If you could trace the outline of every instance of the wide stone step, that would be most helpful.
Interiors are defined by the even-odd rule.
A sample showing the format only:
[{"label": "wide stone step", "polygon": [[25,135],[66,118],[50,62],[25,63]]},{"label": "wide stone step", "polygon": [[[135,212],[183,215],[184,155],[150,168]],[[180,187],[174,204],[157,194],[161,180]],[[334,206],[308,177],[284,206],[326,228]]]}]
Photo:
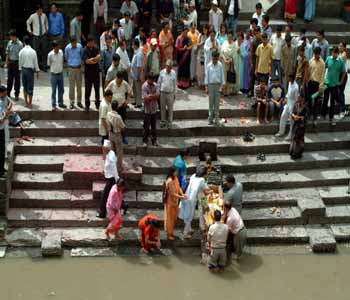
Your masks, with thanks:
[{"label": "wide stone step", "polygon": [[[51,231],[60,234],[61,238],[62,247],[68,248],[81,247],[91,247],[95,248],[120,245],[123,246],[139,246],[139,238],[140,234],[139,229],[123,227],[119,230],[120,238],[109,242],[106,238],[103,227],[92,227],[80,228],[74,227],[72,228],[14,228],[7,230],[6,241],[9,246],[30,247],[40,247],[43,239],[45,235],[49,235]],[[270,227],[248,228],[247,241],[248,244],[284,244],[307,243],[309,238],[308,234],[303,226],[272,226]],[[178,238],[174,241],[167,241],[164,231],[161,231],[161,241],[163,246],[178,247],[200,247],[200,234],[196,231],[192,240],[183,239],[183,233],[179,230],[175,230],[175,235]]]},{"label": "wide stone step", "polygon": [[344,186],[324,187],[320,188],[320,194],[323,201],[326,205],[345,204],[350,204],[350,194],[348,193],[349,187],[349,185],[344,185]]},{"label": "wide stone step", "polygon": [[[253,142],[247,143],[238,135],[237,134],[230,136],[189,136],[185,138],[163,137],[159,137],[158,141],[160,145],[159,147],[142,147],[142,138],[134,137],[129,137],[129,145],[124,148],[126,154],[134,155],[151,156],[159,155],[166,156],[174,156],[178,154],[180,148],[190,148],[193,155],[198,155],[198,146],[201,141],[216,142],[218,145],[218,151],[219,155],[252,154],[256,154],[260,152],[269,153],[288,153],[290,143],[282,138],[278,138],[270,135],[258,135]],[[31,142],[24,141],[24,144],[15,146],[15,150],[17,154],[53,154],[76,153],[87,153],[94,154],[101,153],[101,139],[98,137],[63,137],[58,139],[53,137],[42,138],[38,137]],[[332,134],[326,133],[307,133],[305,140],[305,147],[306,151],[333,150],[346,149],[350,149],[350,132],[332,132]]]},{"label": "wide stone step", "polygon": [[54,172],[14,172],[12,180],[12,188],[17,189],[70,189],[69,184],[64,182],[62,173]]},{"label": "wide stone step", "polygon": [[[285,172],[269,172],[247,173],[243,173],[235,174],[236,179],[243,184],[245,190],[249,191],[265,189],[301,188],[336,185],[343,185],[348,183],[350,175],[348,170],[341,168],[329,168],[331,169],[305,170]],[[142,179],[142,185],[139,186],[139,190],[152,190],[161,191],[165,176],[159,175],[149,175],[145,174]]]},{"label": "wide stone step", "polygon": [[333,224],[350,223],[350,206],[348,205],[328,205],[330,206],[326,206],[326,211],[324,216],[310,216],[309,219],[309,223],[312,224]]},{"label": "wide stone step", "polygon": [[21,172],[62,172],[63,168],[64,160],[64,155],[45,155],[39,154],[41,155],[34,155],[25,154],[23,155],[16,155],[14,162],[14,171]]}]

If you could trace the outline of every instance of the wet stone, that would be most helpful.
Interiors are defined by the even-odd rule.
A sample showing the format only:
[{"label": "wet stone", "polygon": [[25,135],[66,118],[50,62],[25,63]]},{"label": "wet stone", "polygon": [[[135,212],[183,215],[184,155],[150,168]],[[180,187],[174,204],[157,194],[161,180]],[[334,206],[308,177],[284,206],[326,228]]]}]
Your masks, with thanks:
[{"label": "wet stone", "polygon": [[103,247],[109,245],[105,235],[103,228],[79,228],[81,229],[62,230],[62,245],[66,247]]},{"label": "wet stone", "polygon": [[71,250],[71,257],[111,257],[116,256],[116,254],[112,248],[93,248],[87,247],[89,248],[76,248]]},{"label": "wet stone", "polygon": [[336,241],[331,231],[328,227],[315,226],[311,227],[311,226],[307,228],[307,231],[310,237],[310,245],[313,251],[314,252],[318,253],[319,252],[335,252],[336,250]]},{"label": "wet stone", "polygon": [[44,256],[62,256],[63,252],[63,251],[61,243],[61,233],[62,232],[58,231],[48,230],[50,231],[44,232],[47,234],[43,237],[41,248],[43,257]]},{"label": "wet stone", "polygon": [[12,231],[8,231],[5,238],[9,246],[18,247],[39,247],[41,246],[42,238],[42,233],[41,231],[37,229],[25,228],[20,228],[22,229],[17,229]]}]

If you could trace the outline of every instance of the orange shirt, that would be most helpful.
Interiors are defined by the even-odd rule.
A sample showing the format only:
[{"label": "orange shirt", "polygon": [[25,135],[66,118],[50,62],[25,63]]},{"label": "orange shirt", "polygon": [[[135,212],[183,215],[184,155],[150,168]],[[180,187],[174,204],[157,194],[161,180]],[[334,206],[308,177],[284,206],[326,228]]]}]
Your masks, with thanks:
[{"label": "orange shirt", "polygon": [[199,38],[200,34],[198,30],[195,30],[195,31],[193,34],[190,30],[188,33],[188,38],[191,40],[192,44],[193,45],[198,45],[199,43]]}]

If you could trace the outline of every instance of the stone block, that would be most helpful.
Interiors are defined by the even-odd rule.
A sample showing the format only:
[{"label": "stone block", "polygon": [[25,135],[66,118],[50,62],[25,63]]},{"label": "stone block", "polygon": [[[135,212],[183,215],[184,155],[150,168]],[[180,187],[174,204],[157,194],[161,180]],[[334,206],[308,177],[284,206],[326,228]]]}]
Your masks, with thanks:
[{"label": "stone block", "polygon": [[48,230],[44,232],[45,236],[43,237],[41,247],[42,255],[46,257],[55,256],[61,256],[63,255],[63,251],[61,241],[61,235],[62,237],[61,231],[55,230]]},{"label": "stone block", "polygon": [[306,218],[310,216],[325,216],[326,210],[326,208],[323,202],[320,198],[302,198],[298,200],[298,206],[301,212],[303,218]]},{"label": "stone block", "polygon": [[80,228],[78,229],[66,229],[62,230],[62,246],[67,247],[104,247],[108,246],[108,242],[103,228]]},{"label": "stone block", "polygon": [[350,240],[350,224],[332,224],[334,225],[330,225],[331,230],[335,238],[338,242],[349,242]]},{"label": "stone block", "polygon": [[162,197],[162,192],[150,191],[152,192],[142,191],[138,191],[137,194],[137,207],[140,208],[163,208]]},{"label": "stone block", "polygon": [[29,228],[19,228],[21,229],[9,230],[8,230],[6,234],[5,239],[9,246],[18,247],[39,247],[41,246],[42,238],[43,234],[41,230],[37,229]]},{"label": "stone block", "polygon": [[71,257],[111,257],[116,256],[116,254],[112,248],[92,248],[88,247],[90,248],[75,248],[71,250]]},{"label": "stone block", "polygon": [[307,229],[310,239],[310,245],[313,251],[313,252],[317,253],[322,252],[335,252],[336,250],[336,241],[333,234],[329,228],[328,227],[316,226],[308,226]]},{"label": "stone block", "polygon": [[247,239],[249,244],[263,244],[284,243],[292,244],[297,243],[304,243],[309,241],[309,237],[304,226],[274,226],[272,227],[257,227],[248,229]]}]

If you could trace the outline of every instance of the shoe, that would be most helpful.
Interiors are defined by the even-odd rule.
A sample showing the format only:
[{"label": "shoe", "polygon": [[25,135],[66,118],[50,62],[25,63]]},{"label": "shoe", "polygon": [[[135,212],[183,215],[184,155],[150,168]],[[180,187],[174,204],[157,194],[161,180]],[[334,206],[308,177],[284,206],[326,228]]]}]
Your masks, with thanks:
[{"label": "shoe", "polygon": [[68,107],[64,104],[59,104],[59,107],[63,109],[66,109]]},{"label": "shoe", "polygon": [[71,111],[73,109],[75,109],[75,105],[73,104],[71,104],[70,107]]},{"label": "shoe", "polygon": [[152,142],[152,146],[156,147],[160,146],[159,145],[157,141],[153,141],[155,142]]},{"label": "shoe", "polygon": [[341,120],[345,117],[345,113],[340,113],[339,118],[339,120]]},{"label": "shoe", "polygon": [[82,104],[83,103],[79,103],[76,105],[80,108],[84,108]]},{"label": "shoe", "polygon": [[283,135],[283,134],[279,132],[275,134],[275,137],[282,137]]},{"label": "shoe", "polygon": [[89,110],[89,107],[85,107],[85,112],[89,112],[90,108]]},{"label": "shoe", "polygon": [[209,120],[208,123],[208,125],[213,125],[214,124],[213,120]]},{"label": "shoe", "polygon": [[99,110],[100,104],[100,103],[97,104],[96,102],[95,105],[96,110]]},{"label": "shoe", "polygon": [[144,147],[148,147],[148,143],[144,142],[143,142],[142,146]]}]

